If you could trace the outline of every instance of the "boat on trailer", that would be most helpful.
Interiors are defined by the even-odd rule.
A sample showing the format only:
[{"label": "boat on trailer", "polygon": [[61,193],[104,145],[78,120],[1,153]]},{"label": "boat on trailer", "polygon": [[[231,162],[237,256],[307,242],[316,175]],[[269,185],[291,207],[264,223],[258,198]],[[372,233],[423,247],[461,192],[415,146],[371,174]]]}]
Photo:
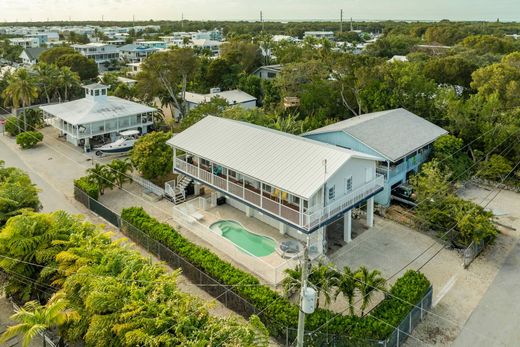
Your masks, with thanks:
[{"label": "boat on trailer", "polygon": [[102,146],[95,149],[95,154],[100,157],[107,154],[122,154],[130,151],[133,147],[139,136],[140,132],[137,130],[130,130],[124,131],[119,133],[119,138],[115,141],[111,143]]}]

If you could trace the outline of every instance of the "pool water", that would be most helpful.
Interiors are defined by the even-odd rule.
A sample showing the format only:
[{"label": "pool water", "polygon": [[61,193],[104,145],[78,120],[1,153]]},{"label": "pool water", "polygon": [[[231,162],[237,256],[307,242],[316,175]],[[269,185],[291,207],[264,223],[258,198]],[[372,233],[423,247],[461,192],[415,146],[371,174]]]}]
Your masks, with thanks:
[{"label": "pool water", "polygon": [[230,220],[221,220],[211,225],[210,229],[214,231],[220,232],[222,236],[233,242],[239,249],[258,257],[266,256],[271,254],[275,251],[276,241],[269,237],[258,235],[249,231],[238,222]]}]

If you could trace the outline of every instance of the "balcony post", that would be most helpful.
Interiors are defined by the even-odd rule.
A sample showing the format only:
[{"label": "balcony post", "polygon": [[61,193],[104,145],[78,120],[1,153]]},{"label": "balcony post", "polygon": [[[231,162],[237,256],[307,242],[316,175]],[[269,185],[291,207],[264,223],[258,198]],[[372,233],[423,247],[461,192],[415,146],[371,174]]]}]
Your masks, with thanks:
[{"label": "balcony post", "polygon": [[345,214],[344,216],[344,220],[343,233],[344,233],[343,237],[345,242],[348,243],[352,241],[351,235],[352,233],[352,210],[348,210]]},{"label": "balcony post", "polygon": [[372,228],[374,224],[374,197],[371,197],[371,198],[367,200],[367,226],[370,228]]},{"label": "balcony post", "polygon": [[211,179],[211,184],[215,185],[214,184],[214,166],[213,168],[214,163],[212,161],[211,163],[210,169]]},{"label": "balcony post", "polygon": [[258,182],[260,183],[260,207],[263,208],[263,184],[262,182]]},{"label": "balcony post", "polygon": [[177,148],[173,147],[173,171],[175,171],[176,163],[176,149]]},{"label": "balcony post", "polygon": [[[197,177],[200,178],[200,163],[201,161],[199,156],[197,159]],[[186,158],[187,160],[187,157]]]},{"label": "balcony post", "polygon": [[229,170],[227,167],[226,171],[227,169],[226,174],[226,189],[229,193]]}]

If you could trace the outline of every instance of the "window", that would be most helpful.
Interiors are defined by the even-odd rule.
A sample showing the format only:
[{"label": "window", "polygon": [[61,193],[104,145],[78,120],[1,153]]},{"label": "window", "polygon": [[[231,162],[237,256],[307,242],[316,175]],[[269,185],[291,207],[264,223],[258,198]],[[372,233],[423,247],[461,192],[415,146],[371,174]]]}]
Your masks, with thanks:
[{"label": "window", "polygon": [[99,90],[96,89],[95,92],[95,96],[99,96]]},{"label": "window", "polygon": [[232,170],[228,170],[228,172],[229,176],[235,178],[237,177],[237,173],[236,172]]},{"label": "window", "polygon": [[276,73],[270,72],[268,72],[267,75],[268,78],[274,78],[276,77]]},{"label": "window", "polygon": [[345,192],[346,194],[352,191],[353,183],[353,179],[351,175],[350,177],[346,178],[345,179]]},{"label": "window", "polygon": [[210,161],[201,158],[201,164],[207,167],[211,166],[210,165]]},{"label": "window", "polygon": [[335,198],[335,185],[331,187],[330,187],[328,191],[328,199],[330,200],[334,200]]},{"label": "window", "polygon": [[263,191],[269,193],[273,192],[272,191],[272,187],[270,185],[264,184],[262,186]]},{"label": "window", "polygon": [[106,89],[102,89],[101,92],[102,95],[106,95]]},{"label": "window", "polygon": [[297,205],[299,205],[300,201],[299,197],[293,195],[289,195],[289,201],[294,204]]}]

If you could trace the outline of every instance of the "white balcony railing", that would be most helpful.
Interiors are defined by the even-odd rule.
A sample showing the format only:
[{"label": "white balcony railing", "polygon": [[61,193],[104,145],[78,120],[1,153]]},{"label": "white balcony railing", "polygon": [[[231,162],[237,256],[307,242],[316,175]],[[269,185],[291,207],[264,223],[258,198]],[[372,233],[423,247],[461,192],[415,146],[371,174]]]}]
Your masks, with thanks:
[{"label": "white balcony railing", "polygon": [[384,186],[384,177],[379,175],[373,180],[332,202],[327,206],[302,213],[293,207],[287,205],[274,200],[267,196],[262,196],[257,192],[247,188],[243,184],[238,184],[227,179],[214,174],[202,168],[188,163],[181,158],[177,158],[175,162],[175,169],[179,170],[226,192],[230,195],[246,202],[272,214],[300,228],[308,230],[316,228],[331,218],[353,206],[372,195]]}]

